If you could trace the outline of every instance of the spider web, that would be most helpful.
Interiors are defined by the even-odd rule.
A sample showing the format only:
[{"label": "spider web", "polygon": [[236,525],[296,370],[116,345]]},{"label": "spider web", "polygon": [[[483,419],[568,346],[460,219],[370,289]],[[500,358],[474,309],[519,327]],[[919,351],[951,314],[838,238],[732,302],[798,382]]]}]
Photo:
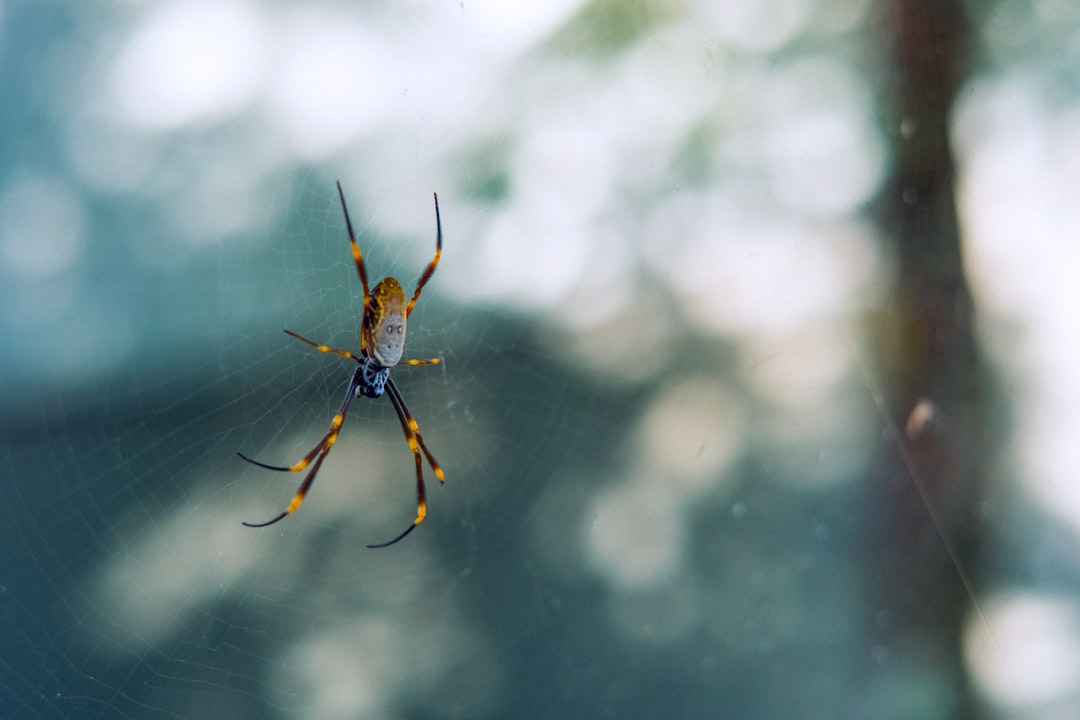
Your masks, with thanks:
[{"label": "spider web", "polygon": [[[909,409],[890,406],[890,373],[861,317],[890,314],[891,255],[864,214],[888,169],[889,130],[879,128],[861,38],[879,23],[858,3],[691,3],[675,9],[648,3],[567,2],[511,12],[481,3],[330,5],[116,5],[105,19],[76,5],[12,6],[0,40],[13,112],[5,114],[4,167],[0,183],[0,257],[4,298],[0,434],[0,716],[8,718],[709,717],[944,716],[972,691],[980,709],[999,717],[1072,717],[1080,679],[1072,541],[1080,522],[1061,438],[1076,424],[1070,370],[1070,304],[1047,290],[1069,288],[1067,234],[1044,218],[1071,217],[1071,164],[1047,162],[1076,144],[1054,93],[1011,74],[977,82],[958,114],[962,212],[972,237],[966,252],[990,366],[1017,390],[1014,410],[1027,428],[1002,448],[977,514],[988,526],[985,567],[957,564],[948,499],[924,494],[929,521],[907,535],[882,531],[891,501],[914,496],[900,459],[912,436],[948,437],[951,419],[933,401]],[[237,451],[274,465],[296,462],[324,435],[354,367],[351,361],[318,352],[281,331],[355,351],[362,298],[333,181],[341,179],[372,283],[391,274],[409,291],[434,249],[433,189],[439,192],[445,239],[442,261],[409,320],[407,356],[445,361],[392,372],[447,480],[427,474],[428,518],[405,541],[383,551],[364,548],[400,533],[415,513],[413,459],[389,401],[357,399],[301,510],[268,529],[244,528],[284,509],[303,477],[248,466]],[[958,625],[963,667],[949,665],[929,624],[897,641],[899,616],[928,612],[896,577],[913,556],[948,580],[933,590],[967,592],[973,609]],[[1022,196],[1007,180],[1028,158],[1032,151],[1043,185]],[[1013,251],[1008,230],[1019,226],[1045,253]],[[1038,568],[1017,559],[1035,548],[1045,555]],[[200,75],[197,57],[215,58],[214,73]]]}]

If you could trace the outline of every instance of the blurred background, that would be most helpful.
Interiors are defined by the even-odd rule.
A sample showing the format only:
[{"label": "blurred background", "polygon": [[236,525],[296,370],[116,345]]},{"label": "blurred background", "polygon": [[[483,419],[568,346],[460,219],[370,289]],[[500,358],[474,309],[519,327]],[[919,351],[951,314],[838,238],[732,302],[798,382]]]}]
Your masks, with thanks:
[{"label": "blurred background", "polygon": [[[1080,6],[1069,0],[645,0],[145,1],[0,0],[0,716],[7,718],[1075,718],[1080,710],[1080,533],[1078,332],[1080,252]],[[338,347],[357,348],[362,296],[333,182],[341,180],[372,281],[391,274],[410,290],[434,251],[433,191],[440,193],[443,259],[410,319],[407,356],[445,361],[393,372],[447,481],[428,480],[429,519],[393,548],[366,550],[400,532],[415,513],[413,460],[388,400],[357,399],[302,509],[270,529],[242,528],[284,510],[301,479],[244,464],[236,450],[273,464],[293,464],[325,433],[354,365],[286,337],[283,328]]]}]

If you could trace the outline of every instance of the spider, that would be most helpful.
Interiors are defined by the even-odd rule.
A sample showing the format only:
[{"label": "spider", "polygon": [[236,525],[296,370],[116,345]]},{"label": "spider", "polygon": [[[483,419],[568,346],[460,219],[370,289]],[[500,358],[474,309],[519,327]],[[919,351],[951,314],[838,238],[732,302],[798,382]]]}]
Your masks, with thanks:
[{"label": "spider", "polygon": [[415,461],[417,488],[417,514],[412,524],[390,541],[366,546],[370,548],[383,548],[398,542],[418,526],[426,517],[426,499],[421,452],[441,483],[446,478],[443,471],[424,443],[418,424],[408,409],[401,393],[389,372],[397,364],[432,365],[440,362],[439,358],[422,360],[402,359],[407,321],[426,283],[430,280],[440,260],[442,245],[442,234],[437,195],[435,201],[437,231],[435,254],[418,281],[411,299],[407,303],[401,284],[393,276],[380,280],[370,292],[363,258],[355,236],[340,183],[336,183],[344,215],[353,257],[363,290],[363,312],[360,331],[360,354],[317,343],[287,329],[287,334],[323,352],[352,359],[357,363],[343,401],[331,422],[329,430],[312,450],[293,466],[276,466],[263,463],[238,452],[243,460],[266,469],[285,472],[298,472],[311,467],[287,508],[271,520],[260,523],[242,523],[249,527],[265,527],[280,521],[300,507],[321,466],[337,439],[350,404],[355,397],[377,398],[385,394],[390,398]]}]

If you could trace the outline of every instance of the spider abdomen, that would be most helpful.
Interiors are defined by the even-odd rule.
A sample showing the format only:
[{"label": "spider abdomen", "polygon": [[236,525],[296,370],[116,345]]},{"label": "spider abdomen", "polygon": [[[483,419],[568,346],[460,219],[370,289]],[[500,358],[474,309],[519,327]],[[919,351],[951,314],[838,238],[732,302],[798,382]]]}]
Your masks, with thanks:
[{"label": "spider abdomen", "polygon": [[371,292],[368,311],[369,315],[367,346],[372,357],[384,368],[394,367],[401,359],[404,349],[406,322],[406,301],[401,285],[395,278],[385,278],[379,282]]}]

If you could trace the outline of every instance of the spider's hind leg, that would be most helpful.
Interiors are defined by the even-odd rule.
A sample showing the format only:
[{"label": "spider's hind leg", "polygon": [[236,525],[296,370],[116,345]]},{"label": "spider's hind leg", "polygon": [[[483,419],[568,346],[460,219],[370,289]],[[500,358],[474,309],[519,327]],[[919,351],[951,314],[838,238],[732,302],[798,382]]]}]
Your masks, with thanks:
[{"label": "spider's hind leg", "polygon": [[423,457],[426,457],[433,471],[440,482],[445,481],[445,473],[426,447],[420,434],[418,425],[408,409],[398,388],[391,378],[387,378],[386,388],[400,422],[407,441],[414,456],[417,482],[417,514],[411,525],[395,538],[387,542],[367,546],[371,548],[383,548],[400,541],[421,523],[426,518],[426,491],[422,469]]},{"label": "spider's hind leg", "polygon": [[354,372],[341,405],[331,422],[330,428],[316,446],[293,466],[276,466],[263,463],[238,452],[237,454],[245,461],[266,469],[284,472],[299,472],[311,465],[311,468],[285,511],[275,518],[265,523],[242,523],[249,527],[264,527],[277,522],[300,507],[320,468],[322,463],[335,443],[339,434],[346,414],[361,380],[361,368],[357,368]]}]

